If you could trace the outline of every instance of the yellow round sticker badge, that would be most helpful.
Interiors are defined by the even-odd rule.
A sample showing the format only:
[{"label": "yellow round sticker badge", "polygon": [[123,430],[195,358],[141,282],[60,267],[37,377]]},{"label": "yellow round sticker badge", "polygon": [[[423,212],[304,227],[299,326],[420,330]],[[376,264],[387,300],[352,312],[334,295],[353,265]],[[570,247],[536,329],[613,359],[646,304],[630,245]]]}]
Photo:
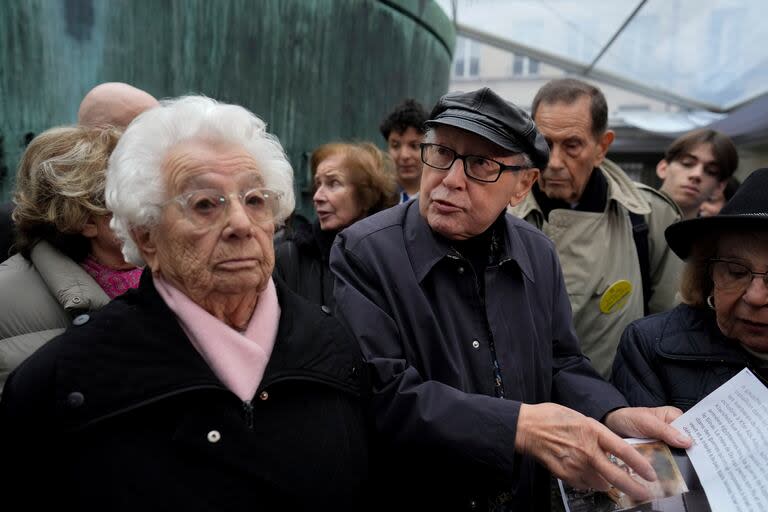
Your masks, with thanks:
[{"label": "yellow round sticker badge", "polygon": [[622,279],[611,284],[601,297],[599,305],[600,311],[604,314],[608,314],[620,309],[625,305],[632,291],[632,284],[627,280]]}]

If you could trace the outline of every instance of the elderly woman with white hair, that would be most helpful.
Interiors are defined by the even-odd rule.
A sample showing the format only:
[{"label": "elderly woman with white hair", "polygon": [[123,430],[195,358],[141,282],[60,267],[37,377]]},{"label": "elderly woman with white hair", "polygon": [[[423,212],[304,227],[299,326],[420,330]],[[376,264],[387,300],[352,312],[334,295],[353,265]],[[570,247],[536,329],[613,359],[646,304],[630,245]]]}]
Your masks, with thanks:
[{"label": "elderly woman with white hair", "polygon": [[277,139],[267,133],[264,122],[241,107],[192,96],[168,101],[138,117],[128,128],[111,156],[107,179],[107,205],[113,213],[112,228],[121,240],[127,261],[146,266],[137,291],[127,293],[42,348],[10,375],[0,407],[0,451],[7,476],[2,478],[5,498],[56,502],[54,506],[82,510],[285,510],[357,508],[368,477],[368,438],[363,405],[363,375],[358,348],[335,319],[272,279],[274,228],[293,210],[292,170]]}]

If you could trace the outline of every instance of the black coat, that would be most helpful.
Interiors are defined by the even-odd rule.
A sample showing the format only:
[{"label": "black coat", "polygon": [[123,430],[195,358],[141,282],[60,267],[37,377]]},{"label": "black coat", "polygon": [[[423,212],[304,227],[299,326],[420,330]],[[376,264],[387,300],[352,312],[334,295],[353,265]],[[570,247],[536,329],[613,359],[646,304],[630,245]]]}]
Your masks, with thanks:
[{"label": "black coat", "polygon": [[284,284],[276,282],[282,312],[276,342],[262,381],[250,407],[222,385],[192,345],[154,287],[147,271],[138,290],[115,300],[80,326],[72,327],[28,359],[9,379],[0,406],[0,451],[6,475],[2,475],[3,503],[25,502],[32,511],[44,506],[29,500],[52,501],[56,508],[71,510],[181,510],[357,510],[368,476],[368,436],[361,403],[362,377],[358,348],[335,319],[287,290]]},{"label": "black coat", "polygon": [[507,214],[501,215],[487,238],[487,266],[476,276],[478,266],[458,252],[453,244],[435,234],[421,215],[418,198],[363,219],[339,233],[331,253],[331,267],[337,278],[334,290],[339,317],[356,336],[370,365],[374,392],[372,401],[385,459],[375,467],[391,490],[377,503],[390,510],[480,510],[501,501],[512,510],[538,512],[548,509],[550,478],[532,457],[521,455],[514,450],[520,404],[556,402],[599,420],[612,410],[627,405],[622,395],[596,373],[580,350],[571,319],[571,310],[557,254],[551,241],[539,230]]},{"label": "black coat", "polygon": [[613,367],[612,382],[626,397],[630,405],[650,407],[672,405],[685,411],[748,366],[759,375],[764,373],[765,362],[757,360],[742,348],[737,341],[725,338],[718,328],[713,310],[695,308],[682,304],[669,311],[640,319],[630,324],[622,336]]},{"label": "black coat", "polygon": [[15,241],[14,224],[12,218],[12,213],[15,205],[11,201],[0,204],[0,262],[6,260],[11,254],[10,250]]},{"label": "black coat", "polygon": [[283,240],[276,245],[275,252],[275,265],[274,274],[284,280],[290,289],[314,303],[324,305],[333,310],[335,303],[333,296],[334,279],[329,266],[329,256],[331,247],[337,232],[333,231],[322,231],[317,220],[312,224],[301,224]]}]

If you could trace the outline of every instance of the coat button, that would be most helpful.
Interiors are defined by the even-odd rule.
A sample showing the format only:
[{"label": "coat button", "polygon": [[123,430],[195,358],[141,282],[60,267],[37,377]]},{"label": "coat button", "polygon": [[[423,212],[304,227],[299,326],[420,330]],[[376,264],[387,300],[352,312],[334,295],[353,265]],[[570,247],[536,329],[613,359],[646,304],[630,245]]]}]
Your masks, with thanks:
[{"label": "coat button", "polygon": [[219,431],[215,430],[211,430],[207,435],[207,440],[211,443],[216,443],[221,439],[221,435]]},{"label": "coat button", "polygon": [[457,269],[458,274],[462,275],[465,271],[465,268],[463,266],[459,266]]},{"label": "coat button", "polygon": [[331,309],[326,305],[322,305],[321,307],[321,311],[327,315],[331,315]]},{"label": "coat button", "polygon": [[473,500],[469,502],[469,505],[470,509],[476,509],[477,507],[477,502],[474,500]]},{"label": "coat button", "polygon": [[74,318],[73,322],[73,325],[78,326],[84,325],[86,323],[90,320],[90,316],[87,314],[81,314]]},{"label": "coat button", "polygon": [[80,392],[72,392],[67,395],[66,402],[67,407],[72,408],[77,408],[83,405],[84,401],[84,395]]},{"label": "coat button", "polygon": [[480,343],[476,338],[472,343],[473,348],[478,349],[480,347]]},{"label": "coat button", "polygon": [[266,391],[262,391],[259,395],[260,400],[265,401],[269,399],[269,393]]},{"label": "coat button", "polygon": [[72,302],[75,304],[80,304],[81,300],[80,297],[73,297]]}]

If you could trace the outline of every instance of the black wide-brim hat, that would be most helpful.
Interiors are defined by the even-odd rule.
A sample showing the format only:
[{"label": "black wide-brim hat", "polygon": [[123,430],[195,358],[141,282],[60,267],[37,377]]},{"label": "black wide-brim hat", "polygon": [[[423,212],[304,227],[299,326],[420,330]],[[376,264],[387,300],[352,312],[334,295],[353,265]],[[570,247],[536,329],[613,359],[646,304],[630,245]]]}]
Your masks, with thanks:
[{"label": "black wide-brim hat", "polygon": [[546,168],[549,157],[549,147],[544,137],[538,130],[530,115],[519,107],[503,99],[488,87],[469,92],[453,92],[442,96],[430,114],[430,119],[425,122],[425,126],[447,125],[463,129],[481,136],[501,147],[515,153],[525,153],[529,155],[535,167],[542,171]]},{"label": "black wide-brim hat", "polygon": [[670,247],[680,258],[685,259],[689,256],[693,245],[698,241],[717,236],[721,233],[729,231],[768,231],[768,168],[761,168],[752,172],[718,214],[710,217],[702,217],[678,222],[669,226],[665,231],[665,237]]}]

